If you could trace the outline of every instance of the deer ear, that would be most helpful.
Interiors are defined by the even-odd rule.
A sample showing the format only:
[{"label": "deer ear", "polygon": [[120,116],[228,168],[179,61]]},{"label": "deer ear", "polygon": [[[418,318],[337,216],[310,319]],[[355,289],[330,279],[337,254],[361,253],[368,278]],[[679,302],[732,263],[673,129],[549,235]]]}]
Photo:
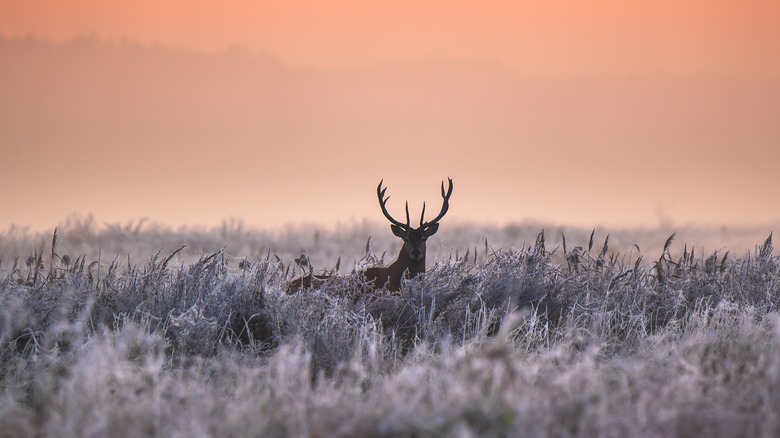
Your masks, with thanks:
[{"label": "deer ear", "polygon": [[439,228],[439,224],[437,223],[433,223],[435,224],[432,224],[424,230],[424,234],[426,238],[431,236],[435,234]]},{"label": "deer ear", "polygon": [[405,238],[406,236],[406,231],[402,228],[398,226],[394,225],[391,225],[391,229],[394,235],[401,238]]}]

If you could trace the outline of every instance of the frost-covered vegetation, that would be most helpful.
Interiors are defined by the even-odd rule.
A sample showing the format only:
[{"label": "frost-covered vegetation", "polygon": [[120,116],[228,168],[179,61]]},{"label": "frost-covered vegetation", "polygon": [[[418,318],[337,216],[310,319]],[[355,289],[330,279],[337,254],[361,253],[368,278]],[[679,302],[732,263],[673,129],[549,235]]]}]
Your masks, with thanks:
[{"label": "frost-covered vegetation", "polygon": [[[717,247],[706,253],[660,232],[620,232],[617,237],[582,231],[517,227],[504,229],[446,226],[429,242],[428,273],[409,281],[398,295],[371,291],[353,268],[392,260],[400,245],[386,229],[365,224],[319,233],[308,229],[274,233],[246,229],[235,223],[213,231],[169,231],[140,224],[98,228],[89,220],[73,222],[46,236],[13,229],[0,236],[0,430],[7,436],[763,436],[780,435],[780,262],[766,233],[749,252]],[[320,286],[289,296],[284,284],[301,271],[301,251],[306,253],[316,270],[338,270],[339,275]]]}]

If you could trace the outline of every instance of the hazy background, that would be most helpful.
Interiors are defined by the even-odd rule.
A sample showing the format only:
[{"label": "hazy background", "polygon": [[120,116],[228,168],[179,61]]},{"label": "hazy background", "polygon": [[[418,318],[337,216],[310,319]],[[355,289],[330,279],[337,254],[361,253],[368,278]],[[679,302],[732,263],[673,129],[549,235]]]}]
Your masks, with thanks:
[{"label": "hazy background", "polygon": [[146,217],[161,224],[212,226],[234,217],[253,227],[276,227],[290,223],[329,224],[382,220],[375,196],[376,183],[383,177],[392,196],[389,207],[400,218],[407,198],[416,217],[424,200],[433,215],[440,204],[439,182],[448,176],[456,182],[448,221],[499,224],[530,220],[585,227],[613,227],[698,225],[770,227],[780,222],[780,172],[780,3],[773,1],[718,2],[622,1],[469,2],[217,1],[61,2],[4,0],[0,10],[0,231],[14,224],[49,230],[73,213],[94,215],[100,222],[125,222]]}]

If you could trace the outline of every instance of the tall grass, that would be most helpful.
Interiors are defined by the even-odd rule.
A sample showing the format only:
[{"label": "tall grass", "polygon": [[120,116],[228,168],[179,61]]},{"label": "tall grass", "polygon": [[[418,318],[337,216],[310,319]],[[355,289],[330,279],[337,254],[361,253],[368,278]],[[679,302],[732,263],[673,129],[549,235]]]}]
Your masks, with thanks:
[{"label": "tall grass", "polygon": [[[747,254],[701,253],[672,237],[661,239],[651,257],[634,246],[614,246],[614,237],[599,240],[593,232],[580,239],[558,234],[551,245],[544,231],[511,249],[482,240],[481,247],[435,257],[425,276],[408,281],[399,295],[371,291],[346,262],[341,275],[317,287],[288,296],[284,285],[295,273],[294,259],[302,242],[278,240],[279,251],[238,253],[221,243],[253,234],[235,227],[223,237],[125,228],[108,231],[82,230],[83,242],[74,244],[73,230],[55,233],[44,242],[32,235],[3,236],[0,263],[0,430],[12,436],[589,436],[771,436],[780,433],[777,405],[780,400],[780,301],[780,259],[774,255],[771,235]],[[138,265],[127,251],[108,252],[123,245],[156,248]],[[352,268],[383,258],[362,242]],[[343,230],[327,254],[347,251],[343,242],[356,245],[354,232]],[[24,239],[33,251],[7,260],[8,248],[24,247]],[[217,249],[191,254],[206,241]],[[325,234],[317,244],[327,248],[331,235]]]}]

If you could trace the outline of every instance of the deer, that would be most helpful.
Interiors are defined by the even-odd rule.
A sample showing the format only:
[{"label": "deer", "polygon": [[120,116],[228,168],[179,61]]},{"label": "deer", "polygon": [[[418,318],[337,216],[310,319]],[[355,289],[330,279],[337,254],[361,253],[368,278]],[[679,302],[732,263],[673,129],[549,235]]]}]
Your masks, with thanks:
[{"label": "deer", "polygon": [[[441,191],[443,203],[439,213],[432,221],[425,221],[425,202],[423,206],[419,227],[415,228],[411,225],[408,202],[406,202],[406,222],[403,223],[393,218],[386,205],[391,196],[385,197],[387,188],[383,188],[383,179],[377,187],[377,195],[380,207],[384,216],[391,224],[391,232],[403,240],[403,244],[396,260],[386,267],[372,267],[365,270],[362,274],[370,286],[375,289],[387,288],[388,291],[395,292],[399,291],[404,278],[412,279],[426,271],[426,241],[438,231],[440,220],[447,214],[449,207],[449,202],[453,189],[452,179],[448,177],[448,188],[445,192],[444,182],[442,180]],[[322,276],[310,274],[296,279],[288,283],[287,289],[288,293],[293,293],[314,283],[320,283],[326,280],[330,276]]]},{"label": "deer", "polygon": [[392,233],[403,240],[403,245],[396,260],[387,267],[374,267],[366,269],[363,274],[368,283],[372,284],[375,289],[380,289],[386,287],[390,292],[400,291],[402,280],[406,275],[410,279],[425,272],[426,266],[426,241],[438,231],[440,221],[445,215],[449,208],[449,202],[453,189],[452,179],[448,178],[448,188],[446,192],[442,180],[441,191],[443,203],[439,214],[432,221],[425,222],[425,202],[423,206],[419,227],[415,228],[411,226],[409,213],[408,200],[406,204],[406,224],[398,221],[392,217],[386,208],[386,204],[390,197],[385,197],[386,188],[382,188],[383,180],[379,184],[377,188],[377,194],[381,210],[385,217],[390,221]]}]

